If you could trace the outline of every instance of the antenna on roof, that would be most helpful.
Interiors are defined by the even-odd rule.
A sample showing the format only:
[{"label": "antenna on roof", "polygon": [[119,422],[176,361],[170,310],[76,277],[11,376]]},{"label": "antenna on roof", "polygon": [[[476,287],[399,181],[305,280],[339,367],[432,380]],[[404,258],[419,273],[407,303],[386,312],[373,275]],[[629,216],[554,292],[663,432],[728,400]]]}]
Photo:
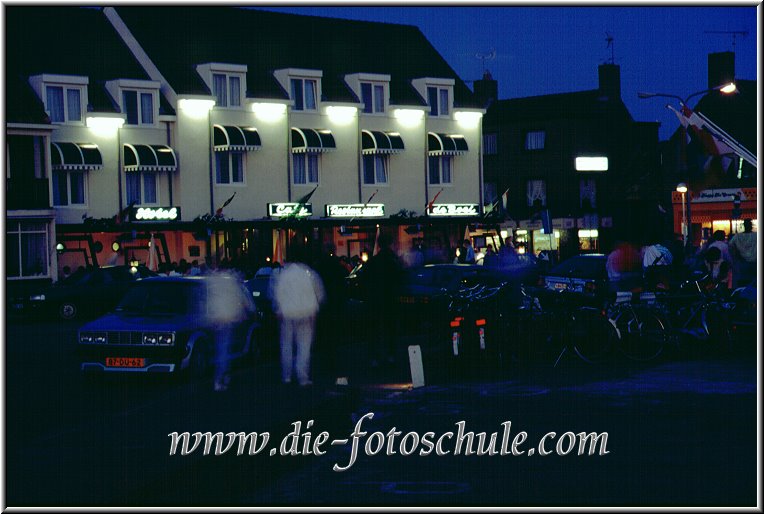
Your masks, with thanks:
[{"label": "antenna on roof", "polygon": [[492,60],[496,58],[496,52],[495,48],[490,48],[489,53],[484,55],[479,53],[475,54],[475,58],[481,60],[482,69],[482,73],[485,74],[486,69],[485,68],[485,61]]},{"label": "antenna on roof", "polygon": [[606,48],[611,48],[611,56],[609,64],[615,64],[614,57],[614,37],[607,31],[605,32],[607,45]]},{"label": "antenna on roof", "polygon": [[748,31],[704,31],[704,33],[709,34],[723,34],[732,35],[732,52],[735,53],[736,37],[739,35],[743,37],[748,36]]}]

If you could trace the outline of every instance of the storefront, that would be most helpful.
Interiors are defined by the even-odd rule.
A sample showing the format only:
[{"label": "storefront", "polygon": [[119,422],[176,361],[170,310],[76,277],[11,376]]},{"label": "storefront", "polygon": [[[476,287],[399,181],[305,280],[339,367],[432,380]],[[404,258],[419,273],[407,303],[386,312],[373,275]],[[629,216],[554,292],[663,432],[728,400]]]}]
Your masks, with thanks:
[{"label": "storefront", "polygon": [[699,246],[709,239],[713,231],[722,230],[730,237],[743,229],[743,219],[749,219],[753,220],[754,230],[757,230],[757,195],[756,188],[730,188],[726,189],[713,189],[703,190],[696,194],[673,192],[672,197],[674,220],[674,232],[678,234],[684,234],[684,214],[688,209],[686,196],[690,196],[689,215],[693,227],[694,245]]}]

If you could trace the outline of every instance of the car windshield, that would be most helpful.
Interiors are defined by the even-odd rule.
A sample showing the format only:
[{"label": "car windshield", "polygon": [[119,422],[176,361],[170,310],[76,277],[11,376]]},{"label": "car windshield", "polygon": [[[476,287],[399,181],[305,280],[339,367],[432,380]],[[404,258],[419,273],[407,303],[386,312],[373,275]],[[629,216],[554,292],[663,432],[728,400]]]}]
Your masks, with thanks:
[{"label": "car windshield", "polygon": [[587,257],[579,256],[567,260],[552,268],[548,274],[552,276],[561,276],[579,278],[606,278],[607,275],[605,265],[605,259],[597,257]]},{"label": "car windshield", "polygon": [[176,282],[140,282],[130,289],[114,311],[129,314],[138,314],[150,316],[154,315],[185,314],[197,311],[201,301],[203,289],[200,284]]}]

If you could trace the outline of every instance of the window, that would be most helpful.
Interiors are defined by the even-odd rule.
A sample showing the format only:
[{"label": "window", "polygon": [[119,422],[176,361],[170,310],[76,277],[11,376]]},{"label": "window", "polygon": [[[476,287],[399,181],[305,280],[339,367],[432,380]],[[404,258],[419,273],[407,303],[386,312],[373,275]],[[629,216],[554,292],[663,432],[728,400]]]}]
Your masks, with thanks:
[{"label": "window", "polygon": [[389,162],[389,157],[386,155],[375,154],[373,155],[363,155],[363,182],[368,185],[379,184],[387,184],[387,178]]},{"label": "window", "polygon": [[317,93],[317,81],[313,79],[290,79],[291,91],[291,98],[294,103],[293,109],[298,111],[309,110],[317,110],[317,105],[316,101]]},{"label": "window", "polygon": [[546,185],[544,180],[531,180],[527,182],[527,194],[528,206],[546,206]]},{"label": "window", "polygon": [[55,123],[78,122],[82,122],[82,110],[81,101],[82,91],[79,87],[49,86],[46,86],[46,112],[50,115],[51,122]]},{"label": "window", "polygon": [[596,208],[596,181],[593,179],[580,179],[580,207],[584,209],[592,208]]},{"label": "window", "polygon": [[126,122],[129,125],[154,125],[154,98],[153,93],[130,90],[123,90],[122,98],[123,102],[123,109],[127,117]]},{"label": "window", "polygon": [[16,278],[48,276],[48,226],[46,222],[30,221],[8,221],[6,235],[6,277],[10,279]]},{"label": "window", "polygon": [[157,186],[157,176],[156,172],[144,172],[132,172],[126,173],[126,184],[127,204],[134,203],[136,205],[155,205],[158,203]]},{"label": "window", "polygon": [[525,150],[543,150],[545,147],[545,131],[532,131],[526,133]]},{"label": "window", "polygon": [[452,181],[451,174],[452,176],[453,156],[429,156],[429,184],[450,184]]},{"label": "window", "polygon": [[497,134],[485,134],[483,137],[483,147],[484,155],[493,155],[497,154]]},{"label": "window", "polygon": [[216,98],[216,107],[241,107],[241,77],[238,75],[234,75],[219,73],[213,73],[213,94]]},{"label": "window", "polygon": [[363,110],[364,113],[381,113],[385,112],[385,89],[383,85],[364,82],[361,83],[362,101],[364,105]]},{"label": "window", "polygon": [[430,116],[448,116],[450,108],[449,95],[449,89],[445,88],[429,87],[427,88],[428,96],[428,103],[430,107]]},{"label": "window", "polygon": [[85,181],[84,172],[80,171],[53,171],[52,175],[53,197],[53,206],[85,205]]},{"label": "window", "polygon": [[216,184],[244,184],[244,152],[215,152],[216,164]]},{"label": "window", "polygon": [[40,136],[8,135],[6,141],[6,145],[7,151],[6,156],[7,162],[6,177],[15,179],[28,180],[35,178],[39,179],[45,177],[45,169],[44,138]]},{"label": "window", "polygon": [[293,184],[318,184],[319,178],[319,155],[314,153],[301,153],[293,155]]}]

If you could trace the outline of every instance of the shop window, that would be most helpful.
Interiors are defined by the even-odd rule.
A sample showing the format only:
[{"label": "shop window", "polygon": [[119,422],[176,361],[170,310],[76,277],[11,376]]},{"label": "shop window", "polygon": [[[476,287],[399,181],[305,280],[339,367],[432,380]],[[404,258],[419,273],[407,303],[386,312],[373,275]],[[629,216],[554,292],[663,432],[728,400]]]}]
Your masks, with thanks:
[{"label": "shop window", "polygon": [[8,221],[6,231],[6,278],[15,279],[30,277],[45,277],[49,276],[48,261],[48,226],[46,222],[28,221]]}]

